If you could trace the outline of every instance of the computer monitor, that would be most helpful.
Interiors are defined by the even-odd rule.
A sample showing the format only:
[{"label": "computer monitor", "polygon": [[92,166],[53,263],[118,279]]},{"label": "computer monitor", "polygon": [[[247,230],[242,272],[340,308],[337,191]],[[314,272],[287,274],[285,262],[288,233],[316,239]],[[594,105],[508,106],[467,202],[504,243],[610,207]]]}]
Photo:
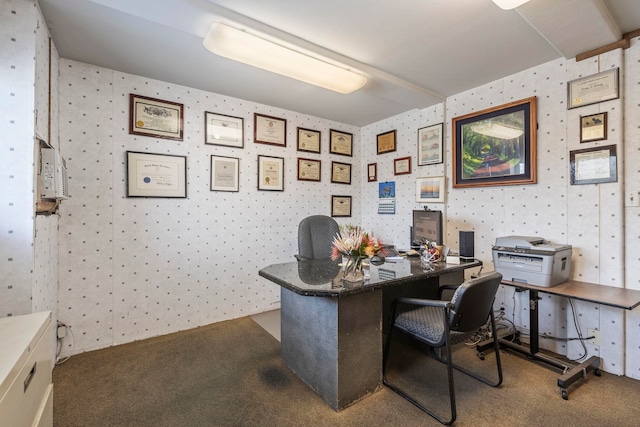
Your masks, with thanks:
[{"label": "computer monitor", "polygon": [[432,242],[436,242],[437,245],[443,245],[443,230],[442,211],[421,210],[414,210],[413,213],[412,232],[411,241],[412,246],[417,246],[424,243],[425,241]]}]

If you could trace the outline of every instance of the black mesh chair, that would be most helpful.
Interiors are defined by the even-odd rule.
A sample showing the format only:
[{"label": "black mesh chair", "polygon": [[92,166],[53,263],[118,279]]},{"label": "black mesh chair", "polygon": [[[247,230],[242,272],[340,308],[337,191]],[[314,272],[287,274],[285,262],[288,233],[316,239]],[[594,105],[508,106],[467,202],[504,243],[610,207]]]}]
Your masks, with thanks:
[{"label": "black mesh chair", "polygon": [[333,218],[322,215],[314,215],[303,219],[300,223],[298,229],[298,252],[295,256],[298,261],[313,259],[326,259],[331,257],[333,240],[339,232],[339,227],[337,223]]},{"label": "black mesh chair", "polygon": [[[496,272],[466,281],[456,288],[451,301],[431,300],[412,298],[398,298],[392,304],[392,317],[383,357],[383,383],[413,404],[445,425],[451,425],[456,420],[456,409],[453,373],[454,368],[487,384],[496,387],[502,383],[503,378],[493,308],[493,303],[497,290],[502,279],[502,275]],[[450,408],[450,419],[445,419],[418,402],[406,393],[388,381],[386,371],[392,335],[395,329],[427,345],[431,356],[447,365]],[[465,341],[487,322],[489,319],[495,348],[498,376],[497,382],[490,380],[453,363],[451,353],[451,346]],[[444,347],[445,355],[440,351]]]}]

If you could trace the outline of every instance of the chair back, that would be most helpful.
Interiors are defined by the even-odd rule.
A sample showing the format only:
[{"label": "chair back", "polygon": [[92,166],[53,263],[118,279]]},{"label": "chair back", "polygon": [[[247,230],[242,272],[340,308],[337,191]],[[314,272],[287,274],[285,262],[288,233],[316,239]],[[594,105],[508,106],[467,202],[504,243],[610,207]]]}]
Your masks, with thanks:
[{"label": "chair back", "polygon": [[476,330],[486,323],[490,314],[493,309],[493,304],[497,290],[502,280],[502,274],[494,272],[487,275],[465,281],[458,287],[451,300],[452,307],[450,311],[449,321],[451,330],[461,332],[470,332]]},{"label": "chair back", "polygon": [[298,254],[303,257],[309,259],[323,259],[331,257],[333,240],[339,232],[339,227],[336,221],[332,217],[321,215],[314,215],[303,219],[300,223],[298,229]]}]

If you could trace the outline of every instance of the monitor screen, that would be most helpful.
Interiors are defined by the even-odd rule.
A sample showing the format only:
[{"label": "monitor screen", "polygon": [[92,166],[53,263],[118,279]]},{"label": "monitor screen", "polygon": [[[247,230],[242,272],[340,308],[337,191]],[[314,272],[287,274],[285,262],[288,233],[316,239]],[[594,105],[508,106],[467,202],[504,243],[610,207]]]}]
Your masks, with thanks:
[{"label": "monitor screen", "polygon": [[442,211],[413,210],[412,237],[411,235],[412,245],[422,245],[425,241],[432,242],[436,242],[437,245],[443,245],[443,234]]}]

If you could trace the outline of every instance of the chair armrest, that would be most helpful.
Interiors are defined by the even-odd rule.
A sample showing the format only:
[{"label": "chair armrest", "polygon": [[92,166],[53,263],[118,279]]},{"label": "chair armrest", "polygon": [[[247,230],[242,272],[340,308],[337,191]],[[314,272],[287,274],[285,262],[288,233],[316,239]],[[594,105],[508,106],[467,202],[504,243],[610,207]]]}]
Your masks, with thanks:
[{"label": "chair armrest", "polygon": [[294,257],[295,257],[297,261],[303,261],[311,259],[298,254],[295,254]]}]

